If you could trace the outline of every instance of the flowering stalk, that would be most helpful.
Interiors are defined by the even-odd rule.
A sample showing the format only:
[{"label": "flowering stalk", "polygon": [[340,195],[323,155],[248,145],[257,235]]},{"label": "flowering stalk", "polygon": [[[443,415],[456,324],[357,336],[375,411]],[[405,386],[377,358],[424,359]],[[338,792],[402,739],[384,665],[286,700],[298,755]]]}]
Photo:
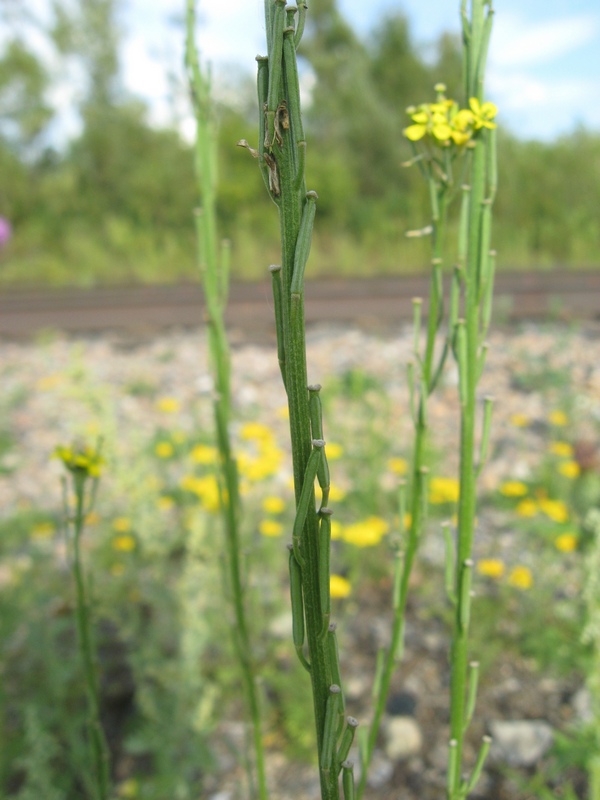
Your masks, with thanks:
[{"label": "flowering stalk", "polygon": [[86,516],[92,509],[102,462],[99,452],[90,448],[56,447],[55,454],[63,463],[70,475],[75,499],[75,507],[72,514],[69,507],[65,484],[64,499],[64,512],[67,531],[71,531],[72,553],[73,557],[72,568],[76,591],[75,615],[79,647],[85,677],[88,711],[88,722],[89,742],[93,767],[93,790],[97,800],[108,800],[110,788],[109,767],[109,752],[100,719],[100,705],[97,660],[92,633],[89,595],[81,555],[81,540]]},{"label": "flowering stalk", "polygon": [[[309,255],[317,198],[316,191],[306,191],[304,171],[306,148],[300,105],[296,52],[303,30],[306,5],[285,7],[285,0],[264,0],[268,55],[258,57],[259,144],[256,151],[243,139],[240,143],[256,157],[267,189],[279,212],[283,263],[271,267],[278,346],[278,358],[288,399],[296,506],[296,515],[290,549],[290,573],[294,644],[301,662],[311,676],[322,800],[339,800],[341,775],[346,800],[353,796],[353,771],[346,759],[357,723],[344,718],[344,701],[338,659],[335,623],[330,623],[329,550],[330,541],[329,477],[323,432],[319,386],[308,387],[304,327],[304,271]],[[317,512],[314,486],[315,478],[319,483],[322,497]]]},{"label": "flowering stalk", "polygon": [[[224,321],[224,310],[226,305],[229,285],[229,250],[225,242],[219,251],[217,240],[216,211],[216,142],[215,123],[208,78],[201,68],[194,35],[196,20],[195,0],[187,0],[186,29],[186,66],[197,127],[195,151],[195,167],[199,193],[203,207],[196,212],[198,255],[204,292],[208,338],[214,383],[214,400],[213,407],[217,442],[220,458],[219,499],[226,540],[226,561],[235,622],[232,639],[241,669],[245,694],[251,720],[258,796],[262,800],[268,797],[259,698],[246,615],[240,555],[240,500],[238,472],[229,433],[231,406],[230,377],[230,356]],[[249,765],[249,781],[251,786],[255,782]]]}]

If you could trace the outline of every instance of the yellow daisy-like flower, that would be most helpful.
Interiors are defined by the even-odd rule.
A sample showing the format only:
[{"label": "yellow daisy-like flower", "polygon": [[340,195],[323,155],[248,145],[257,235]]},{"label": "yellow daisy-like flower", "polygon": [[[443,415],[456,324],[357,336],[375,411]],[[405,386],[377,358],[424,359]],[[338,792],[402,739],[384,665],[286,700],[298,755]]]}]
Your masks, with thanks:
[{"label": "yellow daisy-like flower", "polygon": [[112,526],[115,531],[121,533],[126,533],[132,530],[132,521],[127,517],[122,516],[116,517],[113,521]]},{"label": "yellow daisy-like flower", "polygon": [[569,514],[567,505],[562,501],[545,498],[541,498],[539,502],[539,507],[544,514],[554,521],[560,523],[566,522],[568,520]]},{"label": "yellow daisy-like flower", "polygon": [[553,410],[548,416],[548,421],[553,425],[557,427],[565,427],[568,423],[568,418],[565,412],[558,410]]},{"label": "yellow daisy-like flower", "polygon": [[63,446],[57,446],[54,451],[52,457],[60,459],[68,470],[75,475],[82,477],[90,477],[97,478],[100,474],[104,460],[101,456],[99,451],[89,446],[75,445],[71,447]]},{"label": "yellow daisy-like flower", "polygon": [[378,545],[383,537],[387,532],[389,528],[388,524],[383,518],[372,516],[366,519],[345,527],[343,534],[343,538],[347,543],[352,544],[358,547],[369,547]]},{"label": "yellow daisy-like flower", "polygon": [[281,523],[274,520],[262,520],[259,525],[259,531],[263,536],[268,537],[278,537],[282,535],[283,531],[283,526]]},{"label": "yellow daisy-like flower", "polygon": [[578,542],[578,537],[572,533],[563,533],[556,538],[554,544],[559,551],[567,553],[576,550]]},{"label": "yellow daisy-like flower", "polygon": [[178,399],[169,396],[165,396],[158,399],[156,403],[156,408],[163,413],[170,414],[174,414],[179,412],[181,407]]},{"label": "yellow daisy-like flower", "polygon": [[494,130],[497,126],[493,120],[498,112],[497,106],[490,102],[480,103],[477,98],[473,97],[469,99],[469,106],[473,116],[473,125],[477,131],[483,127]]},{"label": "yellow daisy-like flower", "polygon": [[533,585],[533,576],[531,571],[528,567],[521,565],[516,565],[511,571],[508,577],[508,583],[512,586],[521,590],[529,590]]},{"label": "yellow daisy-like flower", "polygon": [[277,496],[268,496],[263,499],[262,505],[263,509],[268,513],[273,514],[278,514],[282,513],[285,509],[286,505],[285,501],[281,498]]},{"label": "yellow daisy-like flower", "polygon": [[327,443],[325,449],[326,455],[328,460],[334,460],[338,459],[342,456],[344,451],[342,446],[336,443]]},{"label": "yellow daisy-like flower", "polygon": [[528,490],[527,485],[519,481],[507,481],[500,486],[499,492],[507,497],[522,497],[527,494]]},{"label": "yellow daisy-like flower", "polygon": [[193,462],[199,464],[209,465],[217,463],[218,458],[218,454],[215,447],[202,444],[198,444],[190,451],[190,457]]},{"label": "yellow daisy-like flower", "polygon": [[575,478],[579,476],[581,471],[580,467],[578,463],[574,461],[568,461],[563,463],[558,466],[558,471],[564,476],[570,478]]},{"label": "yellow daisy-like flower", "polygon": [[112,542],[112,548],[117,551],[122,552],[130,552],[134,550],[136,546],[136,540],[132,535],[128,534],[124,534],[114,538]]},{"label": "yellow daisy-like flower", "polygon": [[526,415],[522,413],[516,413],[511,415],[509,419],[510,424],[516,427],[527,427],[530,422],[530,418]]},{"label": "yellow daisy-like flower", "polygon": [[459,482],[456,478],[434,477],[430,479],[429,488],[429,499],[432,504],[443,504],[457,502],[459,498],[460,486]]},{"label": "yellow daisy-like flower", "polygon": [[538,513],[539,509],[538,505],[533,499],[527,498],[519,502],[516,507],[515,510],[518,516],[525,517],[534,517]]},{"label": "yellow daisy-like flower", "polygon": [[403,475],[407,474],[408,470],[408,463],[405,458],[398,457],[394,457],[389,459],[387,463],[388,469],[392,472],[398,475]]},{"label": "yellow daisy-like flower", "polygon": [[505,572],[505,565],[503,561],[499,559],[482,559],[477,562],[477,571],[480,575],[496,579],[502,578]]},{"label": "yellow daisy-like flower", "polygon": [[573,456],[573,449],[572,445],[567,442],[561,441],[555,441],[550,443],[549,447],[549,451],[554,455],[565,458],[569,458]]},{"label": "yellow daisy-like flower", "polygon": [[155,454],[160,458],[166,459],[172,457],[174,453],[174,449],[172,443],[167,441],[161,441],[156,444],[155,449]]},{"label": "yellow daisy-like flower", "polygon": [[332,598],[340,599],[348,597],[351,592],[351,584],[347,579],[339,575],[333,574],[330,577],[330,594]]}]

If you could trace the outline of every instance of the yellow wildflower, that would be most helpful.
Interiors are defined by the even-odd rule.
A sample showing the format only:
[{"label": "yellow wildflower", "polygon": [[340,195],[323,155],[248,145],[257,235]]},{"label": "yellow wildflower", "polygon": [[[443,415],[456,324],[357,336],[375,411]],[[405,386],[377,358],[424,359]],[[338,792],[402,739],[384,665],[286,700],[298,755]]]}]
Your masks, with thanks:
[{"label": "yellow wildflower", "polygon": [[100,474],[104,460],[101,456],[99,451],[89,446],[74,445],[73,447],[57,446],[53,453],[53,457],[59,458],[67,469],[75,475],[83,477],[92,477],[97,478]]},{"label": "yellow wildflower", "polygon": [[172,457],[174,453],[174,449],[172,444],[167,441],[161,441],[156,444],[155,449],[155,454],[160,458],[166,459]]},{"label": "yellow wildflower", "polygon": [[191,450],[190,455],[191,459],[194,463],[206,465],[216,464],[218,457],[216,448],[214,447],[203,444],[198,444]]},{"label": "yellow wildflower", "polygon": [[548,421],[553,425],[557,427],[565,427],[568,423],[568,418],[564,411],[558,410],[553,410],[548,416]]},{"label": "yellow wildflower", "polygon": [[278,537],[282,535],[283,531],[283,526],[280,522],[273,520],[262,520],[259,525],[259,530],[262,535],[268,537]]},{"label": "yellow wildflower", "polygon": [[328,460],[334,460],[338,459],[342,456],[344,451],[341,445],[334,443],[327,443],[325,449],[326,455]]},{"label": "yellow wildflower", "polygon": [[394,457],[389,459],[387,463],[388,469],[392,472],[398,475],[405,475],[408,471],[408,463],[405,458],[398,457]]},{"label": "yellow wildflower", "polygon": [[375,516],[371,516],[366,519],[345,527],[343,534],[343,538],[347,543],[352,544],[358,547],[369,547],[378,545],[383,537],[387,532],[389,528],[388,524],[384,519]]},{"label": "yellow wildflower", "polygon": [[558,471],[564,476],[570,478],[577,478],[580,474],[580,467],[578,463],[574,461],[566,461],[558,466]]},{"label": "yellow wildflower", "polygon": [[522,497],[527,494],[528,488],[525,484],[519,481],[507,481],[500,486],[499,490],[505,497]]},{"label": "yellow wildflower", "polygon": [[136,546],[136,540],[132,535],[128,534],[122,534],[122,535],[115,537],[112,542],[112,546],[114,550],[122,552],[130,552],[134,550]]},{"label": "yellow wildflower", "polygon": [[180,412],[180,403],[178,399],[169,396],[165,396],[158,399],[156,403],[156,408],[160,411],[167,414],[174,414]]},{"label": "yellow wildflower", "polygon": [[113,521],[112,526],[115,531],[121,533],[126,533],[132,530],[132,521],[127,517],[122,516],[116,517]]},{"label": "yellow wildflower", "polygon": [[181,479],[180,484],[181,488],[198,496],[202,506],[205,510],[213,512],[218,510],[220,506],[219,488],[217,480],[214,475],[199,477],[192,475],[186,475]]},{"label": "yellow wildflower", "polygon": [[523,590],[529,590],[533,585],[533,576],[530,569],[528,567],[521,565],[516,565],[511,571],[508,577],[508,583],[514,587]]},{"label": "yellow wildflower", "polygon": [[268,513],[273,514],[278,514],[282,513],[285,509],[286,505],[284,500],[277,496],[268,496],[263,499],[262,506],[264,510]]},{"label": "yellow wildflower", "polygon": [[348,597],[351,591],[351,586],[349,581],[340,575],[332,574],[330,577],[330,594],[332,598],[344,598]]},{"label": "yellow wildflower", "polygon": [[429,499],[432,504],[441,504],[457,502],[459,498],[460,485],[458,480],[454,478],[434,477],[430,479],[429,488]]},{"label": "yellow wildflower", "polygon": [[514,427],[527,427],[530,422],[530,418],[526,415],[522,413],[516,413],[510,416],[509,421]]},{"label": "yellow wildflower", "polygon": [[498,112],[497,106],[490,102],[480,103],[477,98],[473,97],[469,99],[469,104],[473,117],[473,125],[477,131],[483,127],[493,129],[497,127],[496,123],[492,121]]},{"label": "yellow wildflower", "polygon": [[482,559],[477,562],[477,570],[480,575],[496,579],[502,578],[505,572],[505,565],[502,560],[490,558],[491,559]]},{"label": "yellow wildflower", "polygon": [[331,540],[339,540],[343,538],[343,527],[339,520],[331,519]]},{"label": "yellow wildflower", "polygon": [[569,458],[573,456],[573,449],[572,445],[567,442],[561,441],[555,441],[550,443],[549,449],[551,453],[555,455],[560,457]]},{"label": "yellow wildflower", "polygon": [[541,511],[554,521],[560,523],[567,522],[569,515],[568,508],[564,502],[559,500],[553,500],[546,498],[540,498],[539,505]]},{"label": "yellow wildflower", "polygon": [[517,514],[522,517],[533,517],[537,514],[539,509],[537,504],[533,499],[527,498],[519,502],[516,507],[515,510]]},{"label": "yellow wildflower", "polygon": [[572,533],[563,533],[556,538],[554,543],[556,547],[559,551],[567,553],[573,551],[577,548],[578,540],[577,536]]},{"label": "yellow wildflower", "polygon": [[271,429],[262,423],[254,422],[248,422],[243,425],[240,431],[240,437],[244,440],[268,440],[274,438]]}]

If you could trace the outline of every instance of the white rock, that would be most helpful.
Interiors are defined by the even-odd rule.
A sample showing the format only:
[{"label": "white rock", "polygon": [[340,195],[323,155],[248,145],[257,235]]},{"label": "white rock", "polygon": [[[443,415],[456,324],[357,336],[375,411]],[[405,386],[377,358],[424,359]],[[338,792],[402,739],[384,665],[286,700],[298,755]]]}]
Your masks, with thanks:
[{"label": "white rock", "polygon": [[515,721],[491,721],[490,726],[490,731],[492,738],[492,746],[490,752],[490,761],[515,766],[532,766],[543,756],[552,745],[553,737],[553,729],[545,720],[517,720]]},{"label": "white rock", "polygon": [[393,761],[405,759],[419,753],[421,749],[423,741],[422,734],[418,724],[413,717],[398,716],[388,718],[385,724],[385,752],[388,758]]}]

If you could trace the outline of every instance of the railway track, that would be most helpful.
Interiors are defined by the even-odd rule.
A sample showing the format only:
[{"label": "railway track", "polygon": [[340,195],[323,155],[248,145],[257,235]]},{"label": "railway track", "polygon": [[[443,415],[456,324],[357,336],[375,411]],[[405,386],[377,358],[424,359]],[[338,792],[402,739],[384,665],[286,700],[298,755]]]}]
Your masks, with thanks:
[{"label": "railway track", "polygon": [[[85,289],[5,290],[0,294],[0,336],[7,338],[30,337],[45,329],[83,333],[117,330],[141,333],[176,326],[198,326],[203,322],[203,297],[199,284],[155,285]],[[412,318],[412,297],[428,297],[428,277],[419,275],[362,279],[336,279],[308,281],[305,290],[306,323],[328,322],[385,328]],[[497,276],[495,297],[496,319],[502,322],[549,319],[581,320],[600,319],[600,271],[554,271],[502,272]],[[228,325],[239,331],[245,339],[262,338],[272,332],[273,316],[270,283],[232,284],[226,318]]]}]

